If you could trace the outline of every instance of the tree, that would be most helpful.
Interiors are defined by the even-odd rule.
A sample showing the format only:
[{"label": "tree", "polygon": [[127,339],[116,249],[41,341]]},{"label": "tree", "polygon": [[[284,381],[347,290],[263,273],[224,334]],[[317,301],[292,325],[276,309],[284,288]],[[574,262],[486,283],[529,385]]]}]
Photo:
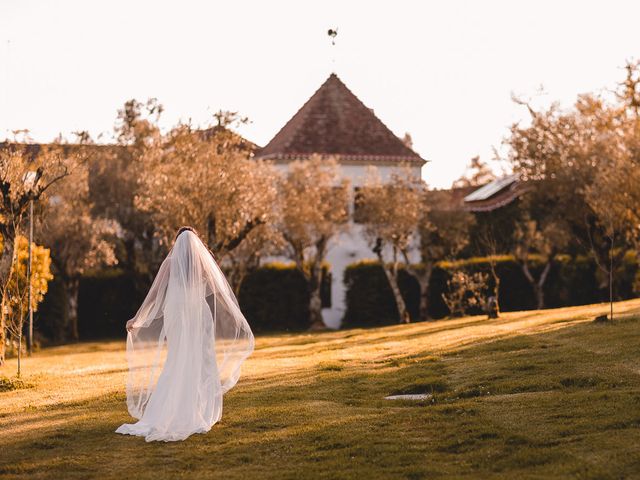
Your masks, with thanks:
[{"label": "tree", "polygon": [[239,296],[241,287],[244,280],[250,272],[255,271],[260,265],[261,260],[267,256],[276,255],[283,251],[284,247],[284,241],[280,233],[276,227],[274,218],[277,213],[277,209],[272,216],[272,221],[258,226],[251,231],[237,247],[227,253],[225,264],[228,272],[227,278],[236,295]]},{"label": "tree", "polygon": [[[225,264],[233,269],[235,264],[229,255],[246,240],[254,229],[265,224],[273,218],[277,192],[275,170],[268,164],[251,158],[241,137],[227,128],[211,129],[205,134],[186,125],[178,125],[165,136],[159,137],[148,145],[140,161],[144,174],[138,176],[138,185],[135,206],[150,215],[155,229],[154,235],[165,248],[169,246],[178,228],[183,225],[190,225],[202,234],[209,247],[221,261],[230,260]],[[265,245],[258,245],[259,241],[267,242],[270,232],[264,228],[260,234],[251,237],[252,246],[257,253]]]},{"label": "tree", "polygon": [[[398,284],[398,276],[401,258],[405,259],[407,265],[411,264],[408,253],[417,240],[418,227],[424,206],[422,199],[424,186],[421,181],[413,178],[407,169],[392,173],[388,182],[383,183],[375,167],[370,172],[359,200],[359,208],[361,212],[365,235],[373,252],[377,255],[393,293],[401,322],[410,323],[410,316],[408,312]],[[385,260],[385,250],[390,254],[390,261]]]},{"label": "tree", "polygon": [[618,95],[622,103],[615,111],[616,119],[622,119],[617,128],[616,142],[612,142],[608,155],[599,159],[599,166],[593,184],[585,186],[585,198],[594,215],[596,224],[600,226],[600,230],[590,231],[589,244],[598,267],[607,276],[610,307],[610,319],[613,319],[613,289],[615,265],[625,256],[628,246],[634,245],[636,252],[640,251],[640,118],[639,110],[640,65],[636,62],[629,62],[627,66],[627,76]]},{"label": "tree", "polygon": [[[566,231],[571,241],[564,246],[574,250],[578,247],[590,253],[602,270],[607,274],[610,302],[613,298],[613,274],[616,257],[620,258],[625,254],[624,242],[629,245],[637,235],[638,216],[637,169],[640,150],[640,127],[638,121],[638,64],[627,64],[627,77],[618,93],[618,103],[612,103],[601,96],[581,95],[572,109],[563,112],[556,104],[543,111],[536,111],[524,102],[519,102],[526,106],[531,114],[531,124],[525,128],[515,124],[507,141],[511,148],[510,158],[515,171],[526,181],[531,181],[534,186],[527,196],[529,219],[556,235],[558,228]],[[534,236],[531,226],[520,229],[520,233],[528,231]]]},{"label": "tree", "polygon": [[500,314],[500,288],[501,280],[497,270],[498,250],[498,241],[491,224],[481,227],[479,237],[476,242],[480,247],[482,251],[482,255],[488,260],[491,279],[492,279],[492,298],[486,301],[486,308],[489,318],[499,318]]},{"label": "tree", "polygon": [[475,156],[470,161],[470,163],[465,172],[458,180],[454,181],[452,187],[457,188],[477,186],[480,186],[495,180],[496,176],[487,162],[481,160],[479,156]]},{"label": "tree", "polygon": [[452,208],[450,197],[447,191],[423,191],[421,204],[418,208],[420,214],[417,227],[420,261],[420,265],[415,265],[410,261],[408,248],[404,248],[402,252],[406,263],[406,271],[415,278],[418,283],[420,290],[419,314],[420,320],[429,320],[429,289],[433,271],[437,263],[443,260],[455,258],[469,242],[469,230],[474,221],[473,216],[464,210]]},{"label": "tree", "polygon": [[[527,215],[517,224],[513,236],[513,254],[525,277],[532,287],[535,298],[537,310],[545,308],[544,293],[544,286],[558,253],[568,244],[569,238],[566,226],[562,220],[555,219],[541,225]],[[535,259],[543,268],[536,278],[531,263]]]},{"label": "tree", "polygon": [[[93,216],[109,219],[117,222],[119,231],[118,263],[125,269],[133,272],[139,291],[148,288],[156,271],[167,252],[166,245],[161,245],[155,235],[156,229],[151,214],[136,207],[135,203],[139,188],[139,179],[147,174],[142,159],[147,150],[160,141],[161,133],[157,123],[164,109],[157,100],[153,98],[144,103],[134,100],[129,100],[119,109],[114,131],[115,145],[99,145],[85,147],[91,152],[89,179],[89,192]],[[92,143],[81,131],[79,139],[85,143]]]},{"label": "tree", "polygon": [[[597,256],[608,255],[607,247],[591,240],[601,236],[601,229],[586,198],[586,193],[590,185],[594,185],[599,167],[615,156],[619,143],[616,132],[619,121],[611,108],[603,99],[590,95],[580,96],[573,109],[563,113],[556,104],[544,111],[536,111],[526,103],[520,102],[527,107],[531,115],[531,125],[524,127],[513,125],[508,141],[512,165],[523,181],[532,182],[523,207],[524,215],[515,229],[512,250],[526,277],[533,288],[538,308],[544,308],[543,287],[556,256],[562,249],[583,248]],[[530,258],[537,255],[542,265],[542,270],[536,279],[530,266]]]},{"label": "tree", "polygon": [[15,242],[31,201],[37,201],[50,187],[70,174],[76,165],[84,161],[81,157],[56,145],[35,147],[27,145],[13,144],[5,144],[0,151],[0,233],[3,241],[0,256],[0,365],[4,364],[5,340],[6,332],[5,293],[15,256]]},{"label": "tree", "polygon": [[[610,184],[618,177],[618,172],[612,172],[604,170],[597,177],[603,184],[598,184],[597,188],[593,185],[588,187],[586,197],[596,216],[595,220],[602,229],[593,233],[590,231],[589,242],[596,265],[605,275],[607,280],[610,308],[610,320],[613,320],[614,280],[614,269],[626,253],[625,230],[627,219],[620,210],[620,204],[615,202],[616,195],[601,194],[601,188],[617,188]],[[607,256],[602,255],[605,251]]]},{"label": "tree", "polygon": [[615,114],[617,119],[622,119],[620,133],[623,137],[615,156],[603,165],[599,170],[594,185],[586,191],[589,204],[598,218],[604,218],[611,213],[617,220],[619,229],[628,244],[635,246],[636,251],[640,252],[640,61],[629,61],[626,66],[627,75],[618,94],[621,104],[619,110]]},{"label": "tree", "polygon": [[526,103],[518,101],[527,107],[531,115],[531,123],[525,127],[515,123],[511,128],[511,133],[506,142],[510,148],[509,159],[515,172],[523,182],[529,182],[530,190],[526,196],[528,203],[524,208],[538,224],[547,223],[556,219],[563,219],[575,237],[587,239],[585,219],[592,216],[583,194],[585,187],[593,183],[600,158],[607,157],[611,137],[607,132],[612,119],[602,100],[592,96],[580,96],[573,109],[564,112],[555,104],[543,111],[536,111]]},{"label": "tree", "polygon": [[117,263],[113,242],[117,229],[116,222],[91,215],[93,206],[89,198],[88,167],[84,165],[52,188],[45,203],[42,225],[40,229],[42,242],[51,248],[56,273],[63,282],[67,303],[65,323],[73,340],[79,340],[78,323],[78,298],[80,277],[88,271],[103,266],[109,266]]},{"label": "tree", "polygon": [[[21,375],[21,368],[22,338],[24,323],[29,306],[28,293],[29,280],[28,275],[28,239],[21,235],[16,238],[16,255],[5,291],[4,307],[6,310],[7,330],[13,339],[17,339],[16,351],[18,357],[17,376]],[[33,311],[37,311],[38,307],[48,290],[48,282],[53,279],[50,269],[51,261],[48,249],[32,243],[32,251],[31,286],[32,287],[31,304]]]},{"label": "tree", "polygon": [[324,328],[321,297],[322,267],[331,239],[347,228],[348,212],[348,181],[339,179],[338,165],[335,160],[315,157],[305,161],[292,162],[280,184],[279,203],[281,212],[279,217],[278,228],[285,242],[288,255],[294,260],[296,267],[307,281],[309,296],[310,325],[312,329]]}]

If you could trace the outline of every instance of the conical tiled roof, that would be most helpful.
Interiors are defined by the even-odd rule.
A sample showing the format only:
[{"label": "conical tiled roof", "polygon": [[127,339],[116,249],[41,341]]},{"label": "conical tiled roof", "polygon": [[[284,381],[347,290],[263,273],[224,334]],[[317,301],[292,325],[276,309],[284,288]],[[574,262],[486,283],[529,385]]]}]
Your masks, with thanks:
[{"label": "conical tiled roof", "polygon": [[265,147],[257,152],[256,157],[265,159],[286,160],[303,159],[315,154],[326,156],[335,156],[342,161],[386,162],[397,163],[405,162],[422,165],[425,161],[387,128],[346,86],[335,74],[331,74],[324,83]]}]

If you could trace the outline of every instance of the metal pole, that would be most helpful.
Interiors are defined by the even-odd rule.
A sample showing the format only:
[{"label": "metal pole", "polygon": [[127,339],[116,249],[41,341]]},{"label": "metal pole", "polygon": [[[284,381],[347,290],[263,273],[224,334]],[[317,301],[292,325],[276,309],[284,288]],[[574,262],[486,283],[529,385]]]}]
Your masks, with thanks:
[{"label": "metal pole", "polygon": [[32,355],[33,343],[33,319],[32,296],[32,253],[33,231],[33,198],[30,201],[29,226],[28,262],[27,270],[28,284],[28,310],[29,314],[28,337],[28,346],[27,344],[28,355]]}]

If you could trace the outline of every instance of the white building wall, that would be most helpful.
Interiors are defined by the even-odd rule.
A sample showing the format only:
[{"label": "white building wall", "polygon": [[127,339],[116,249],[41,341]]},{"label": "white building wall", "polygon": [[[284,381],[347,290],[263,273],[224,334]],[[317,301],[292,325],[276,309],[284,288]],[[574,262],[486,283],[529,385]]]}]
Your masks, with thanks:
[{"label": "white building wall", "polygon": [[[331,241],[328,251],[326,260],[330,264],[332,280],[331,287],[331,307],[323,309],[323,319],[328,328],[339,329],[346,310],[346,289],[344,283],[344,272],[348,265],[361,260],[377,258],[365,240],[362,226],[353,222],[352,217],[354,202],[354,188],[363,186],[372,165],[362,165],[340,164],[340,173],[342,178],[347,178],[350,182],[350,219],[347,229]],[[376,165],[377,170],[383,182],[389,180],[393,172],[399,172],[397,167]],[[420,179],[421,173],[421,167],[411,167],[410,174]],[[288,164],[276,164],[277,169],[285,173],[288,169]],[[419,261],[417,255],[411,261]]]}]

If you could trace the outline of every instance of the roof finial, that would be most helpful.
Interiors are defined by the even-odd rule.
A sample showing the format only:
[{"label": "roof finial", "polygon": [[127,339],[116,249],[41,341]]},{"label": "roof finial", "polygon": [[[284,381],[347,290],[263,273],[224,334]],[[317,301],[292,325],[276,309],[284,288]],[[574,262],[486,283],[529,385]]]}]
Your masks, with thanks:
[{"label": "roof finial", "polygon": [[[331,47],[335,47],[335,42],[336,36],[337,38],[338,31],[337,27],[335,28],[329,28],[327,32],[328,37],[330,37],[331,41]],[[332,70],[335,74],[335,48],[332,48],[331,50],[332,54],[331,56]]]},{"label": "roof finial", "polygon": [[331,39],[332,46],[333,45],[335,45],[335,39],[338,33],[337,28],[334,29],[330,28],[327,33],[327,34]]}]

